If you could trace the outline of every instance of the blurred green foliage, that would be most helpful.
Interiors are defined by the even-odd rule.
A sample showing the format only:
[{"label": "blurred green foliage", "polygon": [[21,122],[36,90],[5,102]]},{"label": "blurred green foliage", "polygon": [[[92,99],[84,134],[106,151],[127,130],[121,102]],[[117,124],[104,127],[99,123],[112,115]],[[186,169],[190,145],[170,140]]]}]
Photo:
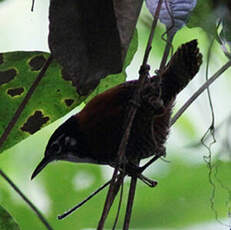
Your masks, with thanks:
[{"label": "blurred green foliage", "polygon": [[17,224],[11,215],[1,206],[0,207],[0,229],[3,230],[19,230],[19,228]]},{"label": "blurred green foliage", "polygon": [[[167,143],[167,158],[170,162],[159,161],[150,167],[145,174],[151,178],[155,178],[159,183],[156,188],[151,189],[139,181],[137,188],[131,223],[131,228],[148,229],[163,228],[182,229],[195,224],[215,220],[215,210],[220,218],[227,217],[229,210],[231,189],[230,184],[230,161],[214,161],[215,165],[212,172],[212,179],[214,187],[209,180],[210,171],[205,162],[186,161],[184,156],[178,153],[187,151],[182,140],[182,149],[174,151]],[[55,230],[75,230],[91,228],[95,229],[102,211],[106,194],[106,189],[70,216],[63,220],[57,220],[57,216],[81,201],[111,176],[110,167],[85,164],[77,164],[65,162],[59,162],[51,164],[43,170],[39,176],[30,182],[31,174],[43,155],[44,149],[51,134],[66,118],[62,118],[21,142],[0,155],[0,167],[40,209]],[[0,179],[0,204],[6,208],[16,220],[22,230],[39,230],[46,229],[32,211],[17,195],[1,177]],[[206,34],[200,29],[193,29],[183,28],[176,36],[174,42],[174,49],[181,44],[195,38],[200,39],[199,45],[202,51],[207,44]],[[173,129],[179,128],[182,135],[190,140],[199,142],[201,136],[190,114],[185,114]],[[160,25],[156,31],[156,35],[151,54],[150,63],[154,69],[158,68],[158,62],[156,58],[161,56],[165,43],[160,35],[164,33],[164,28]],[[139,37],[139,55],[142,56],[148,34],[150,22],[150,16],[142,17],[143,23],[138,29]],[[127,180],[124,187],[123,203],[118,227],[122,227],[129,185]],[[106,225],[110,230],[117,212],[118,199],[115,203],[107,221]],[[192,153],[198,158],[202,158],[205,150],[195,148]],[[110,82],[110,84],[105,83],[105,88],[96,90],[103,91],[117,82]],[[121,75],[119,79],[124,80],[125,75]],[[210,208],[214,202],[214,210]]]}]

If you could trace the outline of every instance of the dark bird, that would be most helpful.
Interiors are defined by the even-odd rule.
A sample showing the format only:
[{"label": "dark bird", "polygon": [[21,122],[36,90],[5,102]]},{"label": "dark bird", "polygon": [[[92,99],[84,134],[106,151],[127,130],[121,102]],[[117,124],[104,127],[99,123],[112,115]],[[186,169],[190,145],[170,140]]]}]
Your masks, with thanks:
[{"label": "dark bird", "polygon": [[[51,137],[47,145],[44,157],[33,173],[32,179],[50,162],[57,160],[62,160],[76,162],[81,162],[110,165],[114,168],[117,158],[117,153],[123,132],[123,122],[132,99],[135,90],[138,85],[138,80],[123,83],[104,92],[93,98],[85,107],[82,111],[71,117],[58,128],[56,130]],[[180,92],[197,73],[202,62],[202,56],[199,51],[196,40],[193,40],[179,47],[161,74],[146,79],[146,81],[141,91],[139,106],[133,122],[123,163],[127,164],[155,155],[165,155],[165,150],[164,144],[169,133],[171,113],[176,95]]]}]

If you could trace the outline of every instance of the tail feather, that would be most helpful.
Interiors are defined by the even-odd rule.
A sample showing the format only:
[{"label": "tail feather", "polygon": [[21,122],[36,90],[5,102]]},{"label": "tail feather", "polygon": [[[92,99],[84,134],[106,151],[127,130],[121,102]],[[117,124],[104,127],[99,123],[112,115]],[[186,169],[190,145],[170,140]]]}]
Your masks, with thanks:
[{"label": "tail feather", "polygon": [[197,44],[197,40],[193,40],[189,42],[182,45],[176,52],[170,60],[165,69],[161,77],[162,87],[162,98],[165,104],[172,100],[182,89],[184,89],[191,79],[196,75],[199,70],[200,66],[202,62],[202,55],[199,51]]}]

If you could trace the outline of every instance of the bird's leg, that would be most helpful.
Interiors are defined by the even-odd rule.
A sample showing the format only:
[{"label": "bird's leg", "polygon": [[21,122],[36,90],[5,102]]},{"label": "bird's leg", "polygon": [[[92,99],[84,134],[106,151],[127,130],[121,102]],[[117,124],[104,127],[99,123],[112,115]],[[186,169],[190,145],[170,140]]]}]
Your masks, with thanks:
[{"label": "bird's leg", "polygon": [[166,151],[164,145],[163,147],[159,148],[158,153],[150,160],[147,163],[140,167],[131,162],[129,162],[126,164],[124,169],[127,175],[131,176],[138,175],[136,176],[146,184],[151,187],[155,187],[157,184],[158,183],[154,180],[148,178],[143,175],[142,176],[142,172],[154,162],[157,160],[161,157],[166,155]]},{"label": "bird's leg", "polygon": [[147,185],[151,187],[155,187],[157,185],[157,181],[150,179],[141,174],[142,173],[141,168],[134,164],[130,162],[128,163],[127,163],[124,169],[120,169],[123,170],[125,170],[125,173],[129,176],[136,176],[143,182]]},{"label": "bird's leg", "polygon": [[154,187],[159,183],[157,181],[150,179],[141,174],[138,174],[138,178],[143,182],[150,187]]},{"label": "bird's leg", "polygon": [[154,162],[160,158],[161,157],[165,155],[157,154],[159,155],[156,155],[144,165],[141,167],[139,167],[139,170],[142,172]]}]

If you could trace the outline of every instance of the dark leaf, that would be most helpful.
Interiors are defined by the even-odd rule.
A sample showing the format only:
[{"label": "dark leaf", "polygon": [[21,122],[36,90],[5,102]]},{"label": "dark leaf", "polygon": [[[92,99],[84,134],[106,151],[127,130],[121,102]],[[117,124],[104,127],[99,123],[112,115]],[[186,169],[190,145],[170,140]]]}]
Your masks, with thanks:
[{"label": "dark leaf", "polygon": [[113,8],[113,2],[106,0],[87,0],[81,1],[65,0],[51,0],[50,7],[50,12],[49,16],[50,22],[49,44],[51,51],[54,56],[64,68],[65,73],[72,83],[78,90],[80,94],[85,95],[96,86],[100,78],[104,77],[111,73],[116,73],[120,72],[122,68],[121,49],[121,45],[116,23],[116,20]]},{"label": "dark leaf", "polygon": [[109,75],[106,78],[102,79],[101,79],[100,83],[95,89],[87,98],[85,101],[86,102],[87,102],[91,99],[98,94],[103,92],[108,89],[117,85],[125,81],[127,76],[125,71],[127,67],[130,63],[132,61],[133,57],[137,50],[138,46],[138,35],[136,30],[130,43],[129,47],[124,63],[123,69],[121,73]]},{"label": "dark leaf", "polygon": [[121,1],[103,0],[93,0],[75,1],[69,0],[65,1],[57,0],[51,0],[50,7],[50,13],[49,17],[50,21],[49,46],[53,55],[64,68],[64,73],[67,79],[71,80],[73,84],[81,95],[86,95],[96,87],[100,80],[108,75],[121,72],[128,47],[133,34],[143,0],[125,0]]},{"label": "dark leaf", "polygon": [[[220,43],[225,54],[230,57],[231,55],[231,2],[228,0],[221,1],[215,0],[198,0],[197,6],[193,12],[189,22],[187,25],[190,27],[200,27],[202,28],[208,33],[217,39]],[[220,22],[219,33],[219,35],[217,28],[218,22]]]},{"label": "dark leaf", "polygon": [[141,8],[143,1],[144,0],[124,0],[120,1],[116,0],[113,0],[114,5],[114,9],[117,21],[117,26],[119,31],[121,44],[122,48],[122,59],[123,61],[125,57],[131,40],[135,29],[136,24]]}]

